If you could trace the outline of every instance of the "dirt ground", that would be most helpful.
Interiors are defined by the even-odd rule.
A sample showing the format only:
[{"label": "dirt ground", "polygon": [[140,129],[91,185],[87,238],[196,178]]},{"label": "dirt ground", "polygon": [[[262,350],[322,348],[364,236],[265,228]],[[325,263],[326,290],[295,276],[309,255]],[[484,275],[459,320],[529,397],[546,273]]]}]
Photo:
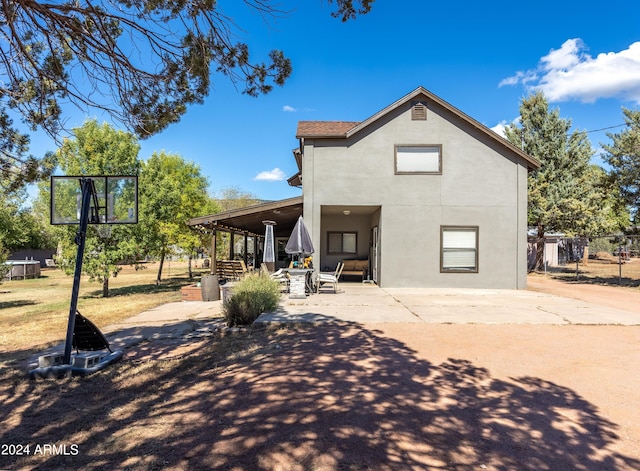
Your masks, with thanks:
[{"label": "dirt ground", "polygon": [[[579,300],[636,313],[640,311],[640,289],[625,287],[621,287],[614,285],[604,285],[573,280],[569,278],[562,280],[539,274],[534,274],[528,276],[527,283],[527,289],[556,295]],[[640,267],[640,262],[636,264]]]},{"label": "dirt ground", "polygon": [[[455,393],[448,398],[459,408],[466,400],[481,404],[470,407],[471,420],[464,418],[461,425],[478,427],[472,442],[487,441],[497,448],[508,447],[511,460],[484,457],[487,469],[640,469],[640,373],[640,327],[607,326],[423,325],[386,325],[371,326],[387,338],[395,339],[414,352],[415,357],[432,365],[441,373],[452,373]],[[640,290],[558,280],[544,275],[530,275],[527,289],[576,299],[632,312],[640,311]],[[584,458],[573,460],[572,456],[579,449]],[[478,465],[484,460],[478,453]],[[500,422],[504,428],[494,428]],[[462,397],[455,396],[464,390]]]},{"label": "dirt ground", "polygon": [[[177,360],[143,360],[131,356],[116,371],[62,384],[44,381],[33,384],[4,381],[0,387],[0,443],[47,442],[78,447],[66,456],[33,456],[7,459],[0,454],[0,469],[93,469],[371,470],[640,470],[640,327],[608,326],[374,324],[335,324],[261,330],[180,346],[151,342],[145,345],[145,354],[154,353]],[[589,285],[580,286],[533,275],[530,288],[635,311],[640,308],[640,292],[636,289]],[[220,356],[216,349],[224,342],[235,342],[233,355]]]}]

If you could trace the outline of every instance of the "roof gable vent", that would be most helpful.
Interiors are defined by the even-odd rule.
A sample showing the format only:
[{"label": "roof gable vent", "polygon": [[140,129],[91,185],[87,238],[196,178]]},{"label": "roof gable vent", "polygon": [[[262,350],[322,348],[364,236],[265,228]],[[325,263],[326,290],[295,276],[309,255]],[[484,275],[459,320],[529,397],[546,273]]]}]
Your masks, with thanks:
[{"label": "roof gable vent", "polygon": [[413,104],[411,114],[411,119],[414,120],[427,120],[427,107],[425,103],[421,102],[417,102]]}]

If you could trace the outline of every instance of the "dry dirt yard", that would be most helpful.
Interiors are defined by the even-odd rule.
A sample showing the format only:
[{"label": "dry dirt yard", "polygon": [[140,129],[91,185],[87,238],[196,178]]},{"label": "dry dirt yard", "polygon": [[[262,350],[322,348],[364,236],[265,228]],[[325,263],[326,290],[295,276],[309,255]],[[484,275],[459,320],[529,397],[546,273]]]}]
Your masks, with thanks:
[{"label": "dry dirt yard", "polygon": [[[0,371],[0,453],[0,469],[111,469],[350,470],[640,470],[640,327],[604,326],[361,324],[329,324],[252,331],[178,345],[156,341],[144,344],[111,369],[83,379],[31,382],[14,372]],[[635,310],[640,309],[640,289],[570,284],[535,275],[531,277],[531,289],[560,293],[569,289],[571,296]],[[18,456],[4,445],[31,445],[29,455]],[[34,453],[36,445],[55,444],[57,453]]]}]

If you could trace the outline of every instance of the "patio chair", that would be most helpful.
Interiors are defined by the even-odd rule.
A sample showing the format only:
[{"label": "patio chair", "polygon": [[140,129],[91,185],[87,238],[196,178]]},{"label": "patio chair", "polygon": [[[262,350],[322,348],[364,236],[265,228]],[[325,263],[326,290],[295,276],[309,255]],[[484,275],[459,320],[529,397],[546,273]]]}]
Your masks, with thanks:
[{"label": "patio chair", "polygon": [[260,270],[261,270],[262,274],[267,275],[279,283],[281,288],[281,291],[285,292],[289,292],[289,277],[287,273],[282,269],[278,270],[273,273],[269,273],[267,266],[263,263]]},{"label": "patio chair", "polygon": [[338,293],[338,281],[340,277],[344,264],[343,262],[338,262],[335,273],[325,273],[319,272],[316,279],[316,291],[319,292],[322,284],[329,283],[333,284],[334,293]]}]

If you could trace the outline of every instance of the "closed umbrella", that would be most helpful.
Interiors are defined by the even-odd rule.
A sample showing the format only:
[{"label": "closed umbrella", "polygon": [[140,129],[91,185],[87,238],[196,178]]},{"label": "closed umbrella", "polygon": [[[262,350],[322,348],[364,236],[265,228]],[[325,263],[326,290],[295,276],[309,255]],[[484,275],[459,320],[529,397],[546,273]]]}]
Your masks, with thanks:
[{"label": "closed umbrella", "polygon": [[308,255],[314,253],[314,247],[308,230],[303,220],[302,216],[300,216],[294,227],[294,228],[285,248],[285,252],[289,254],[296,255],[301,259],[304,255]]}]

